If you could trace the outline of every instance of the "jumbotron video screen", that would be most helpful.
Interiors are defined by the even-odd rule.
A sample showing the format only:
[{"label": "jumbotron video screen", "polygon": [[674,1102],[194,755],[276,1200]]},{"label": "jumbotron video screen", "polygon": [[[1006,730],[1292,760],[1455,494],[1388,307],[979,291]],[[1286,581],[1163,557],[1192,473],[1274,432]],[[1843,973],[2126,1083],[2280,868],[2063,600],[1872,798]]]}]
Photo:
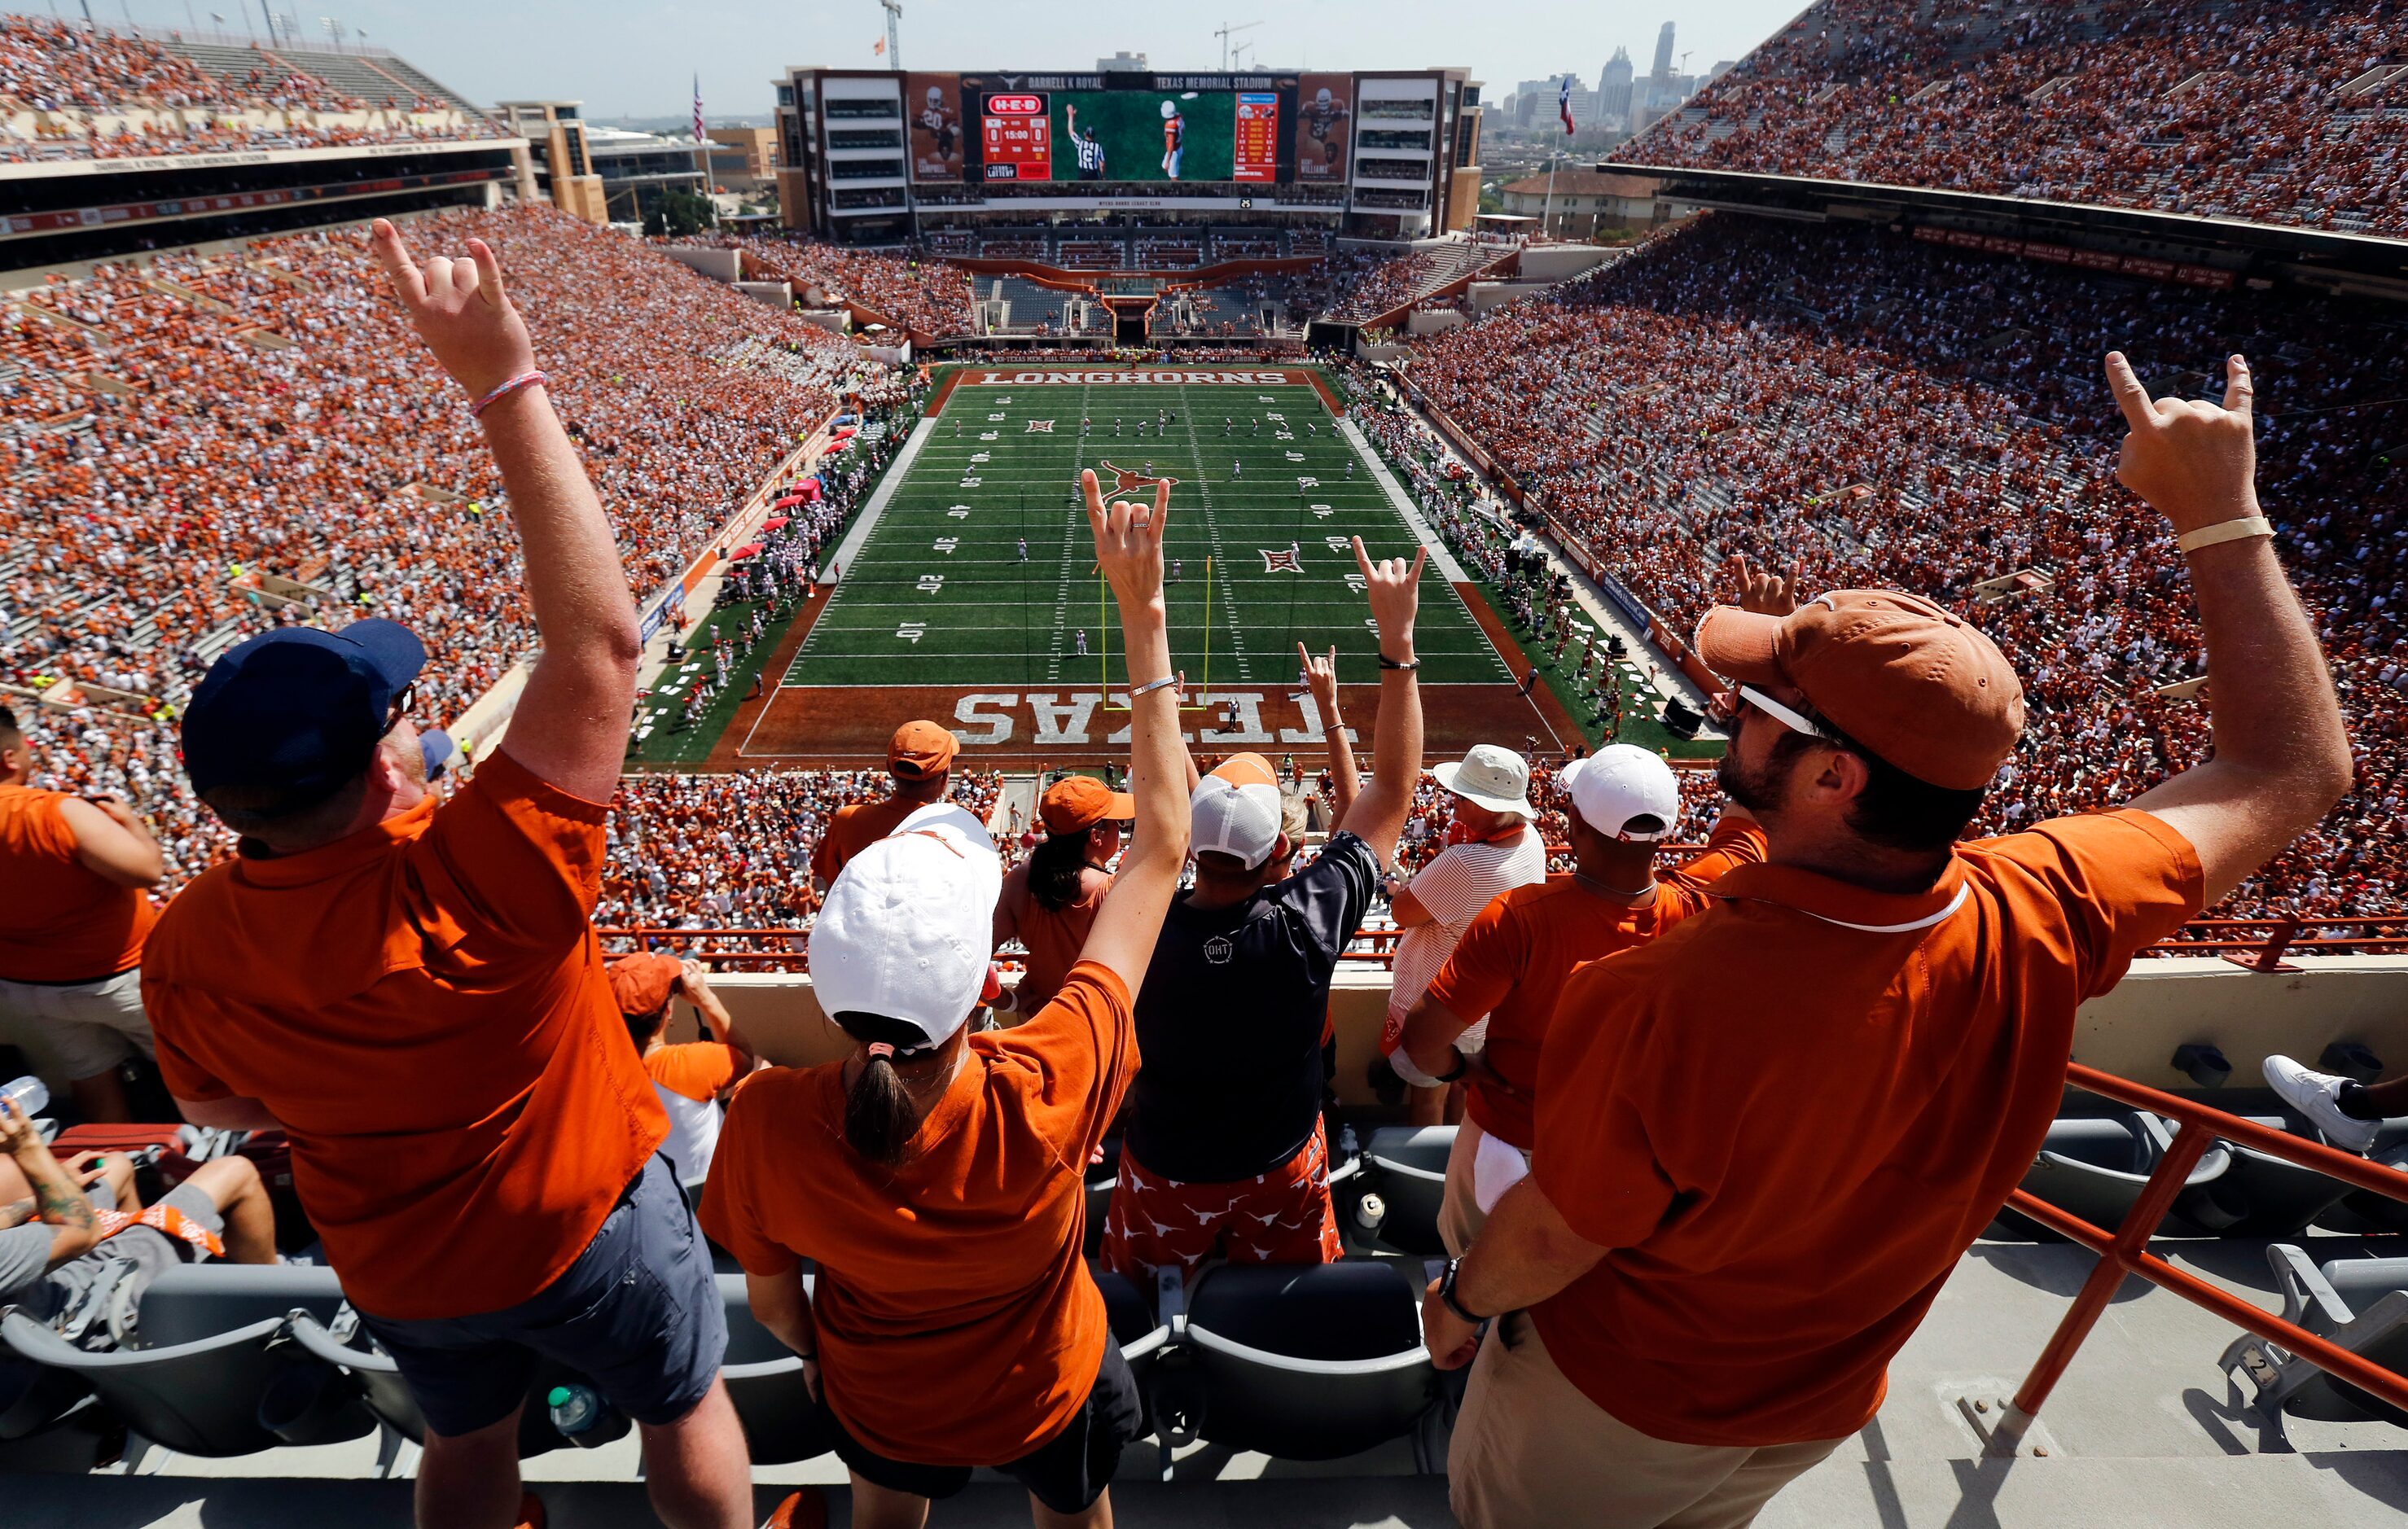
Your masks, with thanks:
[{"label": "jumbotron video screen", "polygon": [[1345,136],[1351,124],[1351,77],[1342,74],[1173,76],[975,75],[913,73],[907,82],[913,179],[923,184],[974,183],[1262,184],[1342,179]]}]

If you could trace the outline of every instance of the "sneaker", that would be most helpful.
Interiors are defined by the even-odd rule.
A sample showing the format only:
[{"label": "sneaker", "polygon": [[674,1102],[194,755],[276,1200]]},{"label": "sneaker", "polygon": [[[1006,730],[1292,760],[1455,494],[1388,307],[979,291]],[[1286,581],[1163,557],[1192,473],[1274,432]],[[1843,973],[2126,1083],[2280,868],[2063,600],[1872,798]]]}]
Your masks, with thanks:
[{"label": "sneaker", "polygon": [[2309,1119],[2336,1147],[2362,1154],[2374,1144],[2381,1122],[2354,1119],[2340,1108],[2337,1098],[2346,1079],[2308,1069],[2286,1055],[2268,1055],[2263,1064],[2264,1077],[2280,1097]]}]

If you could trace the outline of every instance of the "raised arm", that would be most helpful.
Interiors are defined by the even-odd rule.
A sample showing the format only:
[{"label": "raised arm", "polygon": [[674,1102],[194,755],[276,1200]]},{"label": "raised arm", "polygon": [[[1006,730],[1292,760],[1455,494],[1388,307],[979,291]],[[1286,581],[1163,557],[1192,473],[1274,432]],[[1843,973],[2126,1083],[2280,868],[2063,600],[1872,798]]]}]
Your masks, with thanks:
[{"label": "raised arm", "polygon": [[38,1221],[53,1228],[49,1265],[53,1267],[88,1250],[101,1240],[95,1210],[71,1175],[59,1164],[26,1116],[17,1110],[13,1100],[0,1100],[0,1151],[5,1151],[22,1171],[30,1187],[33,1205],[23,1219]]},{"label": "raised arm", "polygon": [[1179,731],[1177,709],[1182,684],[1171,669],[1163,584],[1162,541],[1168,512],[1169,485],[1157,481],[1152,507],[1126,501],[1106,505],[1093,471],[1082,473],[1082,491],[1101,567],[1119,606],[1129,686],[1132,733],[1129,790],[1136,806],[1133,841],[1082,949],[1082,959],[1100,962],[1115,972],[1133,993],[1142,979],[1186,857],[1189,831],[1187,754]]},{"label": "raised arm", "polygon": [[1426,560],[1426,548],[1418,549],[1409,566],[1402,558],[1372,563],[1357,536],[1353,548],[1366,582],[1367,596],[1378,628],[1382,691],[1375,729],[1373,776],[1338,825],[1364,839],[1383,865],[1390,863],[1412,802],[1423,758],[1423,727],[1413,634],[1419,580]]},{"label": "raised arm", "polygon": [[1359,791],[1359,777],[1351,742],[1340,714],[1336,669],[1337,649],[1331,646],[1326,658],[1314,659],[1299,641],[1298,650],[1303,680],[1317,707],[1328,754],[1333,788],[1334,822],[1343,822]]},{"label": "raised arm", "polygon": [[[527,590],[543,651],[516,707],[501,748],[538,777],[574,795],[602,803],[611,799],[624,753],[641,649],[633,601],[613,536],[590,480],[540,382],[509,393],[487,407],[480,418],[522,540]],[[391,223],[379,219],[371,235],[374,250],[420,336],[473,401],[537,369],[529,331],[504,291],[499,262],[484,241],[470,238],[466,259],[414,260]]]},{"label": "raised arm", "polygon": [[2224,404],[2149,397],[2121,352],[2111,352],[2106,363],[2109,380],[2129,426],[2118,464],[2118,479],[2165,515],[2175,534],[2195,543],[2185,554],[2208,651],[2212,757],[2135,798],[2129,805],[2163,819],[2193,846],[2204,869],[2205,904],[2212,906],[2326,813],[2352,783],[2350,746],[2328,668],[2308,618],[2283,573],[2255,492],[2251,376],[2243,357],[2230,356]]}]

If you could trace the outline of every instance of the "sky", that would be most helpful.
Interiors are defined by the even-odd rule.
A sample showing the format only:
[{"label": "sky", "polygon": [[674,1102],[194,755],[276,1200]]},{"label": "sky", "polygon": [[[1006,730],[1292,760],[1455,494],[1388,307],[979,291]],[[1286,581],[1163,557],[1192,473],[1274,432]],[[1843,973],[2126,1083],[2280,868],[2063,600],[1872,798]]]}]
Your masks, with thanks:
[{"label": "sky", "polygon": [[[1466,64],[1488,87],[1484,99],[1499,103],[1520,79],[1570,71],[1590,85],[1618,45],[1646,72],[1661,23],[1673,21],[1691,73],[1742,55],[1804,8],[1805,0],[1716,0],[1713,4],[1618,0],[1323,0],[1309,6],[1226,0],[1210,15],[1175,5],[1115,6],[1080,0],[904,0],[901,59],[913,69],[1077,71],[1118,50],[1146,53],[1156,71],[1217,70],[1222,62],[1219,24],[1262,21],[1231,40],[1257,45],[1250,58],[1267,67],[1377,68]],[[322,17],[394,50],[470,99],[581,98],[591,117],[683,115],[698,71],[707,114],[765,114],[772,108],[770,82],[788,64],[874,68],[887,62],[870,50],[886,20],[876,0],[733,0],[681,5],[620,0],[318,0],[313,6],[273,0],[280,17],[289,6],[305,36],[322,37]],[[86,4],[96,20],[171,28],[211,27],[210,13],[254,18],[245,30],[259,33],[260,0],[13,0],[8,9],[76,16]]]}]

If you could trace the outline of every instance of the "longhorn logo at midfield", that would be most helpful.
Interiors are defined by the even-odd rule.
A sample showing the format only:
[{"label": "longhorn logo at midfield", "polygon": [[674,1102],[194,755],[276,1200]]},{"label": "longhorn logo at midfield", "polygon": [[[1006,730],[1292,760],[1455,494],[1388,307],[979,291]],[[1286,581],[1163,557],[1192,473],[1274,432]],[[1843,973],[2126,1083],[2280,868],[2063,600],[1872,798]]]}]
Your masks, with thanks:
[{"label": "longhorn logo at midfield", "polygon": [[1156,483],[1174,486],[1182,480],[1167,475],[1149,475],[1118,466],[1107,461],[1098,461],[1098,472],[1112,474],[1115,479],[1114,493],[1125,495]]}]

